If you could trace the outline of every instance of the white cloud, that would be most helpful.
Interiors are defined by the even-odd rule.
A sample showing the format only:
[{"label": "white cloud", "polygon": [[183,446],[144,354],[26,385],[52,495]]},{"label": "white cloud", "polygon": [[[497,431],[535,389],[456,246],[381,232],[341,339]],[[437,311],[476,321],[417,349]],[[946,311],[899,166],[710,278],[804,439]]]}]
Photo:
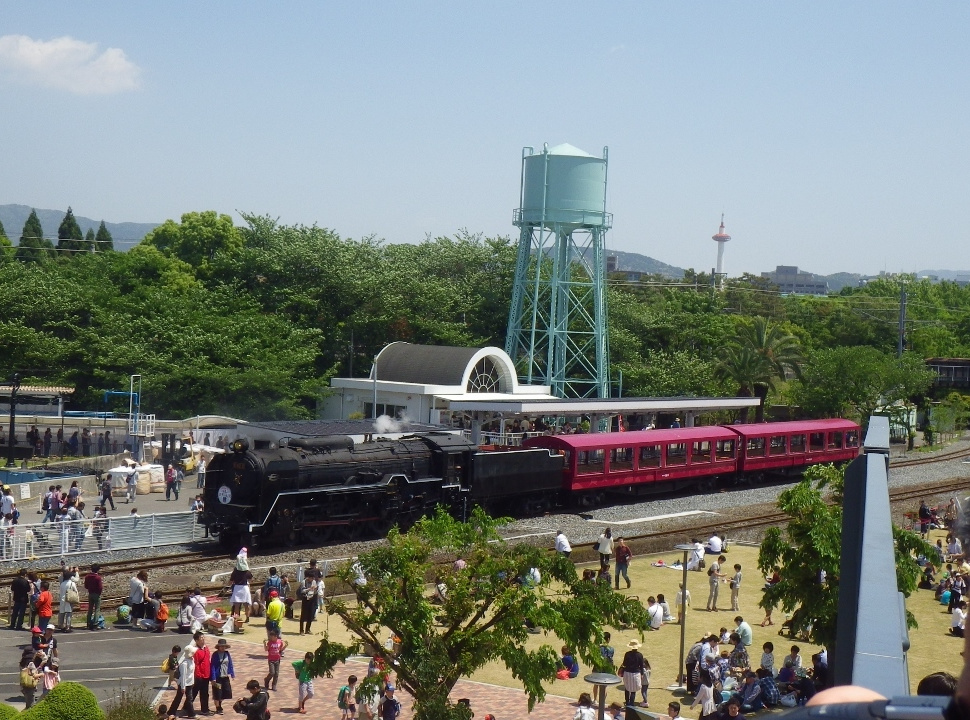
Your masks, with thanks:
[{"label": "white cloud", "polygon": [[121,49],[115,48],[99,51],[97,44],[85,42],[66,36],[46,41],[33,39],[22,35],[0,35],[0,75],[25,84],[38,85],[64,90],[79,95],[111,94],[134,90],[140,87],[140,68],[129,60]]}]

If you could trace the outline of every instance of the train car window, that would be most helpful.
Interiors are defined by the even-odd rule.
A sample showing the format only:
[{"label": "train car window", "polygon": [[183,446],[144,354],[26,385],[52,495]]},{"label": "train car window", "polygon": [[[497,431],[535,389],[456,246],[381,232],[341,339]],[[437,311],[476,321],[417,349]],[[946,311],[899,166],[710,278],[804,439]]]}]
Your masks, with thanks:
[{"label": "train car window", "polygon": [[647,445],[639,447],[639,458],[638,465],[640,468],[655,467],[659,467],[661,458],[661,447],[658,445]]},{"label": "train car window", "polygon": [[782,455],[786,454],[786,436],[780,435],[782,436],[773,436],[770,438],[769,451],[769,455]]},{"label": "train car window", "polygon": [[564,468],[571,468],[572,458],[572,451],[567,449],[563,450],[556,451],[564,456]]},{"label": "train car window", "polygon": [[672,444],[667,445],[666,456],[666,466],[686,465],[687,461],[687,448],[686,444]]},{"label": "train car window", "polygon": [[629,470],[633,470],[633,447],[619,448],[610,450],[610,472],[615,472]]},{"label": "train car window", "polygon": [[603,449],[594,449],[596,450],[578,451],[577,460],[578,460],[576,470],[577,474],[589,474],[602,473],[604,466],[604,460],[605,454]]},{"label": "train car window", "polygon": [[734,440],[720,440],[716,442],[715,455],[716,460],[734,460],[736,452],[736,444]]},{"label": "train car window", "polygon": [[711,454],[711,441],[696,441],[692,443],[691,462],[693,464],[704,463],[709,463],[712,461]]},{"label": "train car window", "polygon": [[857,431],[852,430],[847,432],[846,431],[845,444],[845,448],[854,448],[858,447],[859,443],[859,437]]},{"label": "train car window", "polygon": [[840,431],[829,433],[828,449],[842,449],[843,445],[843,433]]},{"label": "train car window", "polygon": [[746,453],[746,457],[763,457],[765,454],[765,438],[761,437],[762,438],[749,438],[747,442]]},{"label": "train car window", "polygon": [[806,450],[806,434],[793,434],[790,439],[790,453],[804,453]]},{"label": "train car window", "polygon": [[824,433],[811,433],[809,437],[809,445],[811,451],[819,451],[824,450]]}]

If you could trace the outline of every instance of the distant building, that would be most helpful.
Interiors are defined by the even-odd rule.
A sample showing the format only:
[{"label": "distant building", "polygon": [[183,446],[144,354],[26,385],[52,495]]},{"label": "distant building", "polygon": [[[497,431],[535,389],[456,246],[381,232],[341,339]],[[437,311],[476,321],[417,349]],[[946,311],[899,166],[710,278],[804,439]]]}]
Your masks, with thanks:
[{"label": "distant building", "polygon": [[774,272],[762,272],[761,277],[770,280],[773,284],[777,285],[782,293],[808,295],[826,295],[828,291],[828,285],[827,281],[808,272],[800,272],[797,266],[777,266]]},{"label": "distant building", "polygon": [[618,256],[614,255],[609,255],[606,259],[606,269],[607,273],[613,273],[619,271],[619,261]]},{"label": "distant building", "polygon": [[970,387],[970,358],[942,358],[936,357],[925,360],[927,367],[938,375],[933,383],[935,387],[964,388]]}]

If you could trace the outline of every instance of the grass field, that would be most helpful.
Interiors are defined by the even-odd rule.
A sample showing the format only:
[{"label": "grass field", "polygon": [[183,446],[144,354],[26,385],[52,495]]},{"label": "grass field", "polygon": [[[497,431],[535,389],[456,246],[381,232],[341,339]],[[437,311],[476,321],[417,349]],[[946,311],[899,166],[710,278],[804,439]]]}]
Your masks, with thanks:
[{"label": "grass field", "polygon": [[[750,653],[752,665],[760,663],[763,642],[774,642],[775,667],[779,666],[793,643],[799,645],[804,663],[810,664],[811,655],[820,649],[810,643],[792,640],[778,634],[785,615],[776,609],[773,619],[776,625],[761,628],[764,613],[758,606],[764,581],[756,568],[757,546],[730,545],[725,568],[731,572],[735,563],[740,563],[744,572],[738,612],[730,611],[730,590],[727,584],[720,585],[719,612],[707,612],[708,578],[704,572],[688,572],[688,586],[693,600],[686,619],[686,643],[688,649],[701,635],[719,631],[723,627],[733,630],[735,616],[740,614],[754,629],[754,640]],[[911,649],[908,656],[911,690],[913,694],[920,679],[931,672],[947,670],[957,675],[961,665],[962,640],[949,635],[950,617],[945,608],[935,601],[931,591],[918,590],[906,603],[916,617],[920,627],[910,631]],[[684,700],[665,689],[676,681],[679,662],[680,624],[669,624],[640,638],[636,633],[610,628],[617,662],[621,661],[627,642],[634,638],[642,640],[641,651],[653,667],[649,700],[651,709],[663,712],[671,699]],[[648,596],[664,593],[674,613],[673,601],[683,572],[653,565],[659,558],[668,564],[682,557],[682,552],[672,552],[634,558],[630,570],[633,587],[619,592],[636,596],[645,603]],[[501,663],[492,663],[475,673],[471,680],[511,687],[520,687]],[[548,693],[575,699],[591,687],[581,679],[590,670],[582,666],[579,678],[554,682],[547,687]],[[328,626],[333,639],[350,639],[339,621],[321,614],[314,630],[321,632]],[[291,636],[289,623],[283,628],[292,647],[302,649],[314,649],[320,638]],[[548,643],[559,648],[555,637],[543,635],[529,636],[532,646]],[[608,701],[624,701],[621,687],[609,690]],[[882,630],[880,618],[865,618],[874,633]],[[682,713],[686,717],[697,718],[699,708],[688,711],[689,697]],[[942,535],[934,533],[930,539],[932,543]]]}]

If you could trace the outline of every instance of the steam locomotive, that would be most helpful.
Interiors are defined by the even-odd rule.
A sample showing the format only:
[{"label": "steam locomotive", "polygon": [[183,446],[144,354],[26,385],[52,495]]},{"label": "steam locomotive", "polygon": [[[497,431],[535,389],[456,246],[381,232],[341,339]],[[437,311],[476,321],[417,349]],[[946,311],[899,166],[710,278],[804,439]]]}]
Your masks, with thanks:
[{"label": "steam locomotive", "polygon": [[204,524],[229,547],[280,541],[288,545],[354,540],[364,536],[382,537],[395,524],[406,528],[441,504],[461,518],[475,505],[514,515],[536,515],[557,506],[591,507],[605,500],[607,494],[629,497],[690,487],[705,492],[720,482],[798,474],[809,464],[849,461],[859,454],[859,425],[845,419],[696,427],[579,435],[540,436],[526,440],[522,448],[480,449],[460,435],[435,432],[355,444],[347,435],[291,440],[285,448],[250,450],[246,440],[236,440],[227,453],[214,457],[206,472]]}]

